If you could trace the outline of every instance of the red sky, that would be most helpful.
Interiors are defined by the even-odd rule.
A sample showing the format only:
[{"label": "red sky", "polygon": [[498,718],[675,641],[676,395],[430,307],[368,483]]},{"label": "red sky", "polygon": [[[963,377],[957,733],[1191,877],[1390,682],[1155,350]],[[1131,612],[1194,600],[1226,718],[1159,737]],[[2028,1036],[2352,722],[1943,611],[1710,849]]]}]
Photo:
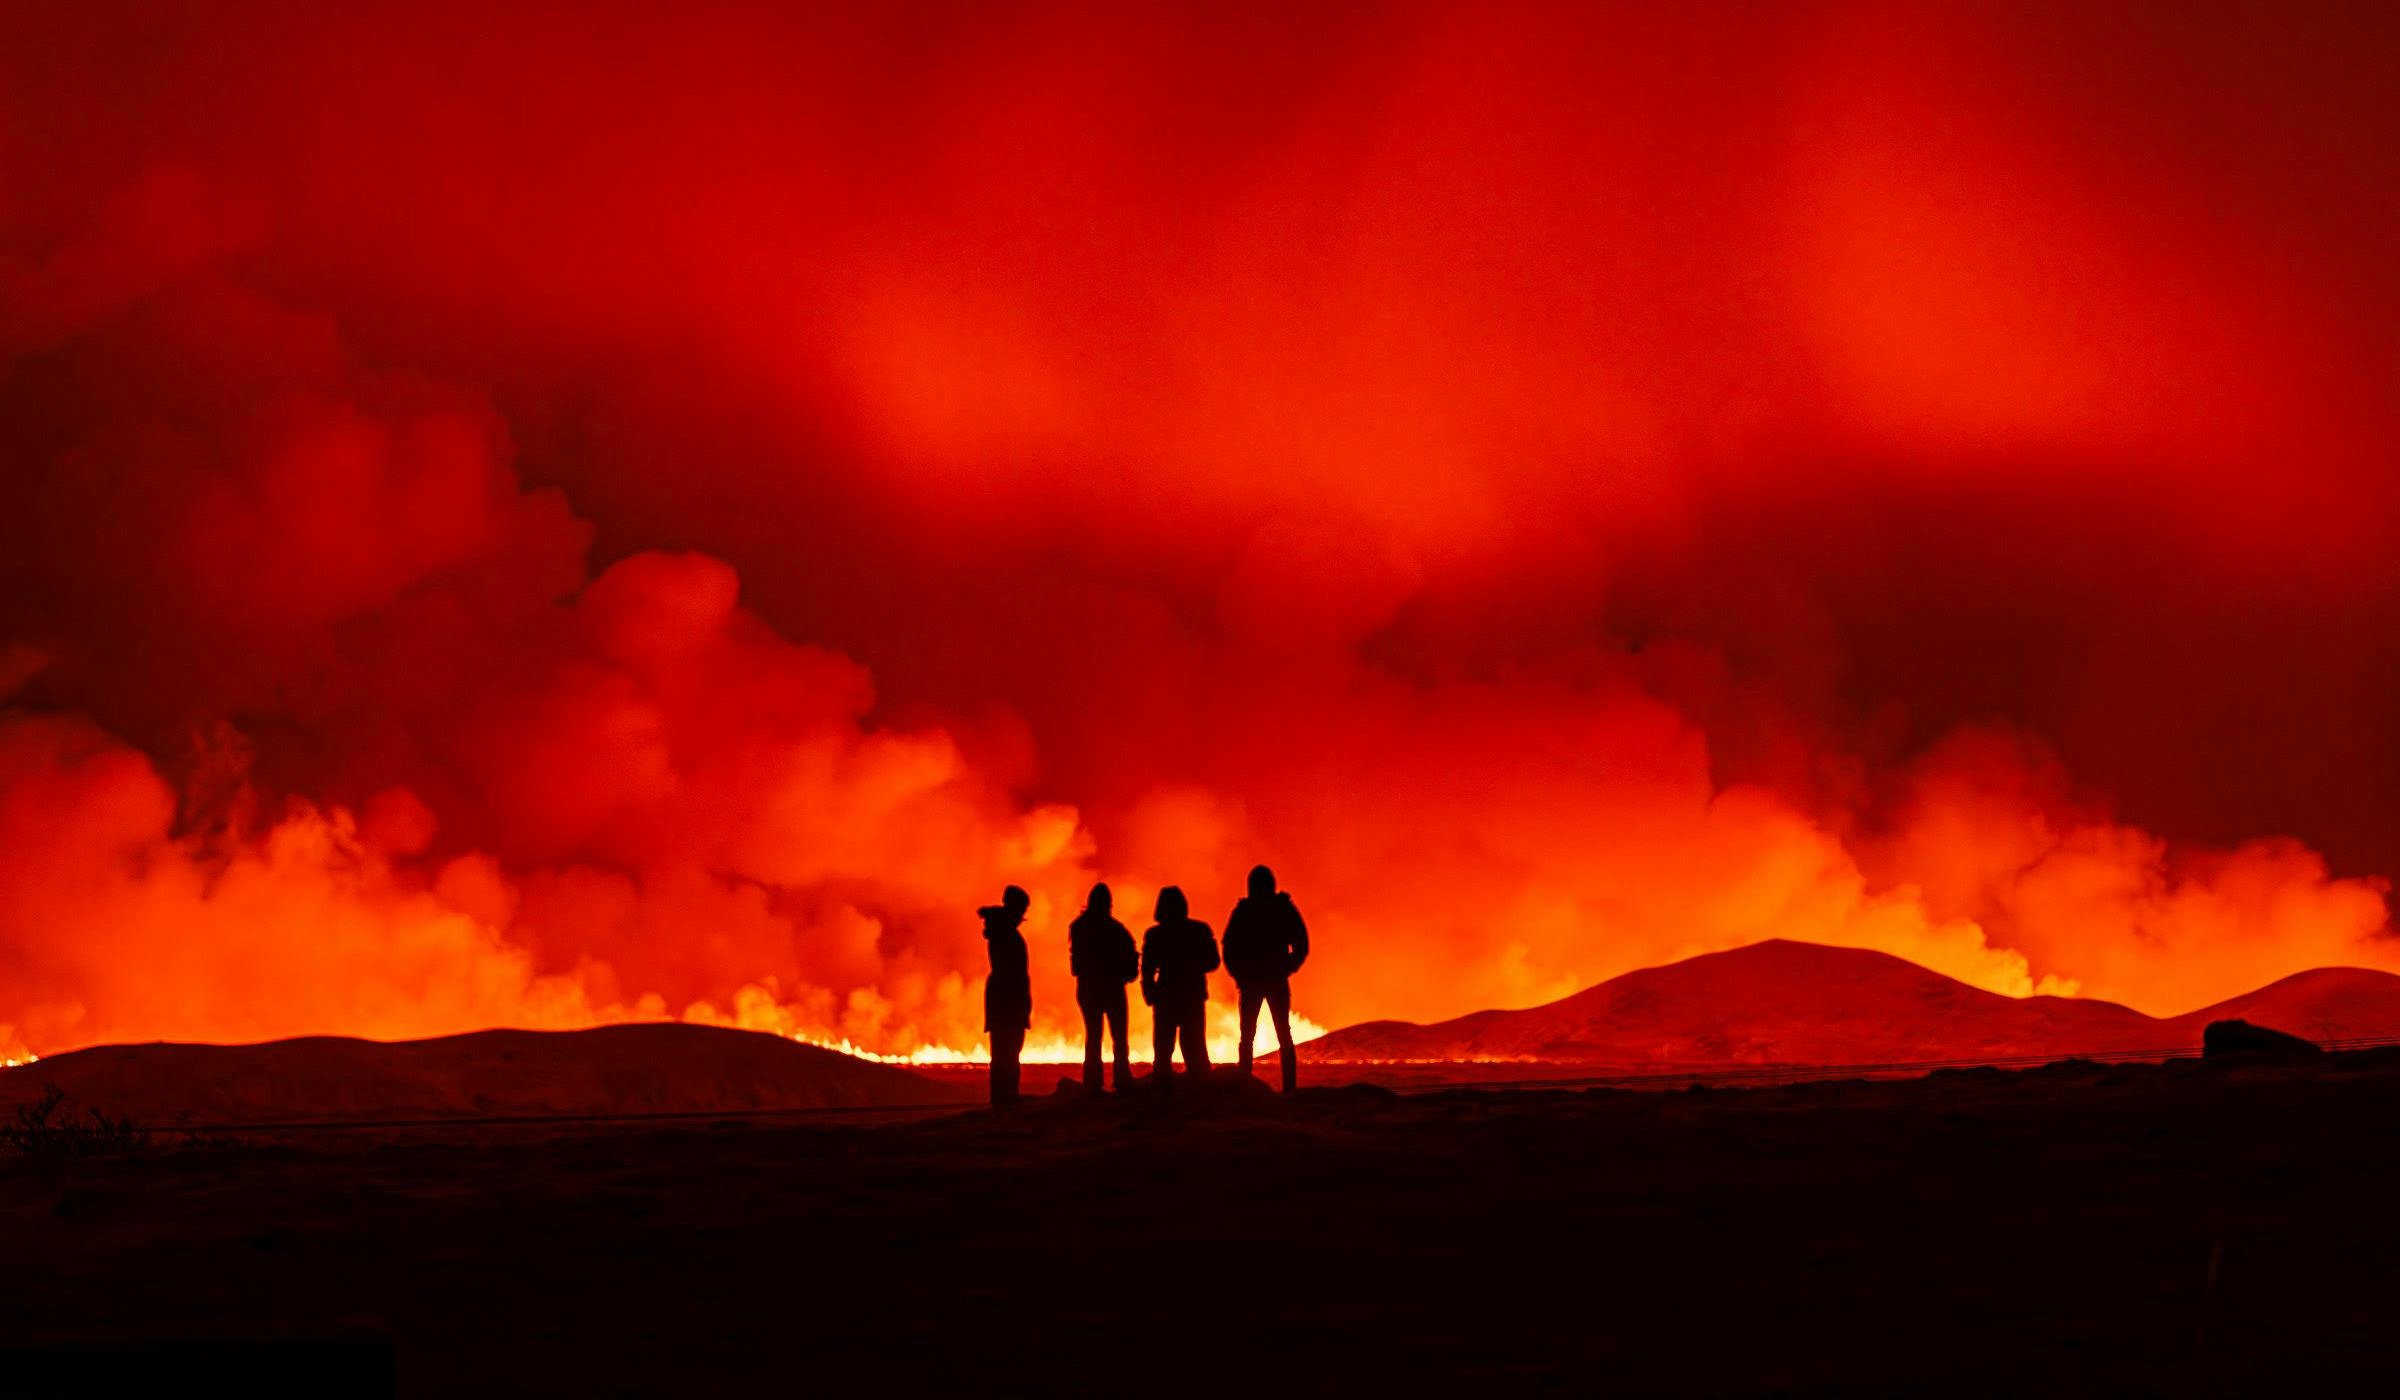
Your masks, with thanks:
[{"label": "red sky", "polygon": [[2400,869],[2400,562],[2394,561],[2396,20],[2380,9],[2247,5],[840,8],[213,4],[0,8],[0,1051],[130,1037],[412,1032],[658,1014],[732,1018],[891,1049],[974,1040],[975,907],[1010,879],[1034,889],[1037,985],[1063,998],[1063,923],[1098,877],[1133,911],[1173,880],[1218,920],[1253,860],[1274,863],[1319,929],[1300,1009],[1324,1024],[1529,1003],[1646,963],[1776,935],[1880,946],[2004,991],[2050,983],[2173,1013],[2316,963],[2395,964],[2383,877]]}]

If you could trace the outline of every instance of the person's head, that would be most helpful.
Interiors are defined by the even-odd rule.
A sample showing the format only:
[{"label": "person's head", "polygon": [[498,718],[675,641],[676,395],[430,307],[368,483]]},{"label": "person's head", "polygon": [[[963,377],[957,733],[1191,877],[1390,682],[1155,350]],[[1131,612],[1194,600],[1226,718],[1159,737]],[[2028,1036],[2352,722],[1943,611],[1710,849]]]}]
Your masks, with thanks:
[{"label": "person's head", "polygon": [[1248,877],[1248,892],[1251,897],[1263,899],[1273,895],[1276,891],[1275,876],[1269,867],[1261,864],[1254,867]]},{"label": "person's head", "polygon": [[1002,903],[998,906],[986,906],[982,912],[988,918],[995,915],[1005,918],[1007,922],[1013,924],[1021,921],[1029,908],[1029,896],[1021,887],[1010,885],[1005,888]]},{"label": "person's head", "polygon": [[1092,888],[1087,898],[1087,911],[1099,916],[1108,916],[1113,910],[1113,895],[1108,885],[1104,883],[1096,883]]},{"label": "person's head", "polygon": [[1155,906],[1156,921],[1163,924],[1183,921],[1188,918],[1188,904],[1185,896],[1179,887],[1167,886],[1160,891]]}]

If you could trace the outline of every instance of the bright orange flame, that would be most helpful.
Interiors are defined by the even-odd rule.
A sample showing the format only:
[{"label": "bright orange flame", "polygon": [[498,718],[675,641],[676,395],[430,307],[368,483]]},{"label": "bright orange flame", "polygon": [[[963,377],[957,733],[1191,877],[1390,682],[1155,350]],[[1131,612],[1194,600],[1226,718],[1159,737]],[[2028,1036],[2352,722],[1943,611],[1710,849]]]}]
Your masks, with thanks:
[{"label": "bright orange flame", "polygon": [[[949,1045],[924,1045],[894,1053],[875,1051],[840,1038],[826,1039],[799,1032],[787,1032],[794,1040],[885,1063],[925,1065],[989,1063],[989,1041],[964,1047]],[[1086,1052],[1080,1032],[1069,1032],[1038,1025],[1028,1036],[1020,1059],[1029,1064],[1082,1064]],[[1212,1002],[1207,1015],[1207,1045],[1212,1064],[1235,1063],[1239,1057],[1238,1011]],[[1295,1012],[1290,1019],[1295,1046],[1322,1038],[1329,1029]],[[1129,1030],[1135,1064],[1149,1064],[1149,1030],[1144,1016]],[[1255,1041],[1256,1053],[1273,1053],[1277,1048],[1272,1026],[1263,1019]]]}]

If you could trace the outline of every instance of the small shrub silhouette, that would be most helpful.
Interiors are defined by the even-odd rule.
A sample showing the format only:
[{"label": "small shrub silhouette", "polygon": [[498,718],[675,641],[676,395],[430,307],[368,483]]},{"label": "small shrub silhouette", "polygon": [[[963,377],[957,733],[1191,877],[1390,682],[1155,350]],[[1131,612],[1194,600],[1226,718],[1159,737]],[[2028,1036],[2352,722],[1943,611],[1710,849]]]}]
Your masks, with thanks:
[{"label": "small shrub silhouette", "polygon": [[109,1116],[96,1109],[65,1110],[66,1095],[56,1084],[48,1084],[39,1102],[17,1106],[12,1123],[0,1124],[0,1151],[28,1157],[56,1158],[123,1154],[142,1151],[149,1143],[150,1134],[127,1118]]}]

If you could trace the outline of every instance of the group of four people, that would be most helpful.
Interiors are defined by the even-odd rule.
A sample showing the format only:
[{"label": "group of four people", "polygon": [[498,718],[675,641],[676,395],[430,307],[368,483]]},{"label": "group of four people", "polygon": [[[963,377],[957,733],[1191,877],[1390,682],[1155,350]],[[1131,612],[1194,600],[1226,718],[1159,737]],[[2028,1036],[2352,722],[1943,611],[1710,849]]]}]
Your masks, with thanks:
[{"label": "group of four people", "polygon": [[[1155,1083],[1163,1089],[1172,1083],[1172,1059],[1179,1040],[1187,1072],[1204,1075],[1209,1068],[1205,1026],[1208,975],[1221,965],[1217,936],[1207,923],[1191,918],[1184,893],[1175,885],[1162,889],[1138,952],[1131,934],[1113,915],[1113,895],[1105,883],[1096,885],[1069,930],[1069,954],[1085,1029],[1084,1087],[1100,1091],[1103,1031],[1114,1044],[1113,1089],[1125,1093],[1133,1084],[1127,1036],[1129,1010],[1126,986],[1138,980],[1154,1020]],[[1248,892],[1227,918],[1221,962],[1239,989],[1240,1071],[1248,1075],[1260,1009],[1270,1011],[1280,1046],[1283,1089],[1296,1086],[1297,1061],[1290,1028],[1290,978],[1309,956],[1308,930],[1290,895],[1277,889],[1272,870],[1261,864],[1249,873]],[[991,1096],[995,1103],[1013,1102],[1019,1093],[1020,1057],[1032,1011],[1027,946],[1020,928],[1030,903],[1025,890],[1011,885],[999,905],[981,908],[991,968],[985,987],[985,1023],[991,1039]]]}]

